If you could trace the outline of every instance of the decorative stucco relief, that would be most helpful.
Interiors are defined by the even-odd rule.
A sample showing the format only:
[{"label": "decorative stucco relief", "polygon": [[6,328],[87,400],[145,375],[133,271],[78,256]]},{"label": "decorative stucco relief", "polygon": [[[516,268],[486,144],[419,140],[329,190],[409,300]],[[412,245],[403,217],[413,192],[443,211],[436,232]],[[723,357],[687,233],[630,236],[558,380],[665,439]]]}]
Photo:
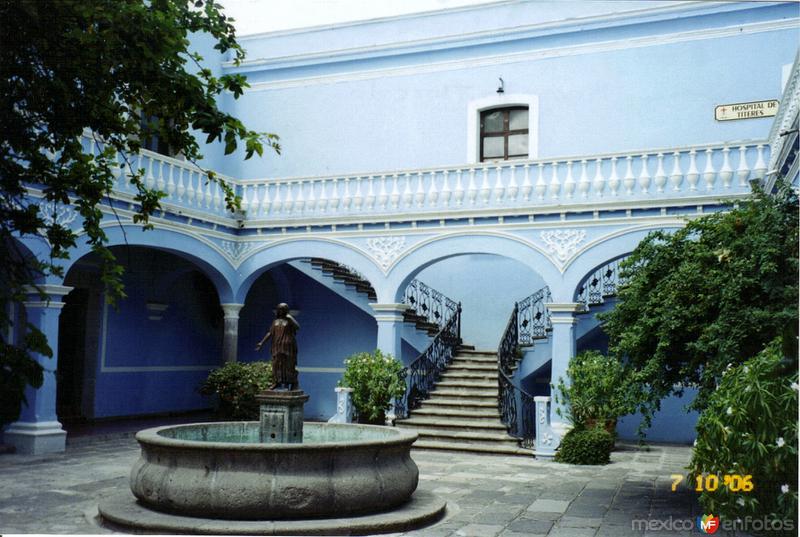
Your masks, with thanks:
[{"label": "decorative stucco relief", "polygon": [[371,238],[367,240],[368,251],[381,268],[386,271],[399,256],[401,252],[405,249],[406,243],[405,237],[401,236],[390,236],[384,237]]},{"label": "decorative stucco relief", "polygon": [[541,231],[540,236],[546,247],[549,252],[555,255],[556,259],[563,264],[577,251],[578,247],[586,238],[586,230],[565,229]]},{"label": "decorative stucco relief", "polygon": [[246,256],[256,245],[252,242],[240,242],[224,240],[220,242],[223,250],[233,261],[237,263],[245,258]]}]

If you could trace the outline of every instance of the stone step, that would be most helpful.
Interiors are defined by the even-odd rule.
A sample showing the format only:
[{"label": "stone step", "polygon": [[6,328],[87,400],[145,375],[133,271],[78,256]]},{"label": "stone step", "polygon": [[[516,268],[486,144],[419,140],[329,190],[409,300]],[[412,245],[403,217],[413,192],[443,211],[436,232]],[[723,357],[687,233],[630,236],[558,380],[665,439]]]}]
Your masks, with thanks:
[{"label": "stone step", "polygon": [[444,380],[491,380],[496,381],[498,376],[496,369],[491,371],[490,370],[482,371],[462,371],[458,370],[454,371],[449,367],[441,376]]},{"label": "stone step", "polygon": [[439,442],[423,440],[418,440],[411,446],[416,449],[442,450],[446,451],[467,452],[497,455],[514,455],[530,457],[534,456],[535,452],[531,450],[527,450],[517,447],[508,446],[503,444],[487,446],[480,444],[468,444],[444,442]]},{"label": "stone step", "polygon": [[518,440],[510,436],[505,432],[495,432],[465,431],[451,430],[428,427],[409,427],[398,424],[398,427],[408,430],[412,430],[418,433],[420,440],[428,440],[448,442],[467,443],[482,443],[487,445],[496,444],[510,444],[516,446],[519,444]]},{"label": "stone step", "polygon": [[478,409],[491,408],[498,409],[497,395],[489,397],[451,398],[437,397],[433,397],[424,401],[420,408],[427,406],[446,408],[469,408]]},{"label": "stone step", "polygon": [[396,423],[410,426],[429,427],[449,429],[465,429],[482,431],[491,429],[493,430],[506,431],[506,427],[496,418],[473,418],[469,419],[465,418],[454,419],[450,419],[439,417],[427,417],[425,416],[417,417],[414,410],[409,417]]},{"label": "stone step", "polygon": [[496,355],[486,356],[469,356],[458,354],[453,357],[451,362],[453,365],[466,364],[496,364],[498,360]]},{"label": "stone step", "polygon": [[462,348],[458,350],[458,355],[480,356],[490,356],[497,357],[497,351],[491,350],[483,350],[467,349],[462,347]]},{"label": "stone step", "polygon": [[485,389],[441,388],[436,387],[432,393],[431,391],[431,397],[438,397],[451,398],[449,397],[461,398],[466,397],[484,399],[489,398],[497,400],[498,394],[498,389],[496,385],[492,390]]},{"label": "stone step", "polygon": [[413,410],[411,414],[413,416],[425,417],[426,416],[432,417],[457,418],[483,418],[499,420],[500,416],[499,411],[495,408],[463,408],[459,409],[453,408],[444,408],[435,406],[431,407],[424,403],[418,408]]},{"label": "stone step", "polygon": [[483,380],[459,380],[449,379],[440,381],[436,384],[437,390],[439,387],[444,388],[467,388],[488,389],[497,388],[497,381],[495,377],[494,381],[489,379]]},{"label": "stone step", "polygon": [[489,364],[478,364],[466,363],[468,364],[449,365],[446,371],[449,372],[485,372],[487,373],[492,372],[496,373],[498,370],[497,363]]}]

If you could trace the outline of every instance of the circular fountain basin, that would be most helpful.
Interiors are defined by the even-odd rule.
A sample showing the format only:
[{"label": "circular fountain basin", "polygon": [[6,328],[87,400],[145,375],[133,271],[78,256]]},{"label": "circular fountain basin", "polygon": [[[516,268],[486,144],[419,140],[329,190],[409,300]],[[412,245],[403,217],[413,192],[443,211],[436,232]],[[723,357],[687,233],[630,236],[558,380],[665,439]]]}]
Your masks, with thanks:
[{"label": "circular fountain basin", "polygon": [[183,515],[234,520],[269,520],[348,516],[389,510],[408,501],[418,485],[418,469],[410,456],[410,447],[417,438],[416,433],[388,427],[348,424],[304,423],[303,444],[259,443],[259,422],[220,422],[161,427],[141,431],[135,436],[141,447],[141,457],[133,466],[130,482],[132,492],[141,503],[156,510]]}]

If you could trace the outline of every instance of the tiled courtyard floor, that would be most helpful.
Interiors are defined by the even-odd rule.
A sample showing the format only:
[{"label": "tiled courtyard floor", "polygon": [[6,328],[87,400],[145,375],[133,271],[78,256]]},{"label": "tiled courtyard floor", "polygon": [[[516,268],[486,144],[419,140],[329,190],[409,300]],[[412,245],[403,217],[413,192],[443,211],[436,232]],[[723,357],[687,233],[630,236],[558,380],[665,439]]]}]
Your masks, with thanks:
[{"label": "tiled courtyard floor", "polygon": [[[634,519],[694,520],[699,510],[693,493],[684,486],[672,493],[670,474],[681,473],[691,457],[689,447],[655,445],[646,450],[626,445],[612,454],[612,463],[606,466],[578,467],[520,457],[473,455],[416,450],[412,454],[420,469],[420,487],[433,492],[448,502],[448,514],[437,524],[402,535],[441,537],[530,537],[547,535],[553,537],[601,537],[701,535],[697,529],[679,532],[634,530],[631,525]],[[65,454],[39,456],[0,455],[0,533],[94,534],[111,532],[92,522],[98,500],[116,490],[127,489],[128,473],[138,454],[138,446],[132,437],[117,437],[69,445]]]}]

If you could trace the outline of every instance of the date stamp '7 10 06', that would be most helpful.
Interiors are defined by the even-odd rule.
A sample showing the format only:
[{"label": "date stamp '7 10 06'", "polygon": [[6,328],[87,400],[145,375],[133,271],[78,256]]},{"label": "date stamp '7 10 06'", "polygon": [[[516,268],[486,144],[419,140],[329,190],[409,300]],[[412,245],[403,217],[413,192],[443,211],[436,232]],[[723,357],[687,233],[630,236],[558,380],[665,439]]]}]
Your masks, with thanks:
[{"label": "date stamp '7 10 06'", "polygon": [[[703,474],[695,477],[694,482],[694,491],[701,492],[707,491],[711,492],[715,491],[721,486],[732,492],[750,492],[755,489],[752,480],[752,475],[724,474],[719,476],[715,474]],[[692,482],[683,475],[677,474],[673,474],[669,477],[673,480],[671,489],[674,493],[680,484],[685,481],[687,486],[692,487]]]}]

